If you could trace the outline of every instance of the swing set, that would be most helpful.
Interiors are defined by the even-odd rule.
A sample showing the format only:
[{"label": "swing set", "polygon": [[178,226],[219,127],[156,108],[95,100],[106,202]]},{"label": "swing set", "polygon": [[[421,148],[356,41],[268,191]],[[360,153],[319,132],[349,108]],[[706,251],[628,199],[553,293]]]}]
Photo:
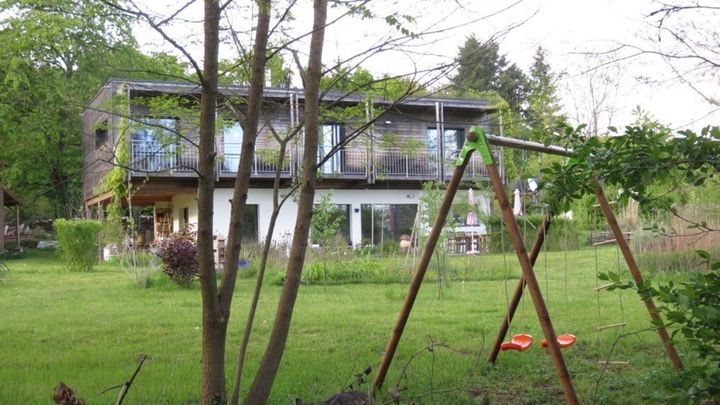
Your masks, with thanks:
[{"label": "swing set", "polygon": [[[572,346],[577,339],[574,335],[567,333],[556,335],[544,298],[533,268],[542,249],[553,216],[551,210],[546,212],[529,254],[524,244],[521,233],[511,207],[490,145],[569,157],[573,152],[565,148],[487,134],[483,128],[473,127],[468,133],[441,205],[419,260],[405,300],[384,353],[371,389],[371,396],[375,396],[378,388],[382,387],[434,251],[444,224],[466,168],[474,151],[479,152],[486,168],[509,235],[522,271],[522,275],[508,304],[507,311],[487,360],[494,364],[500,351],[509,350],[525,351],[532,345],[533,337],[523,333],[514,335],[506,341],[509,328],[526,287],[529,292],[544,335],[540,346],[547,348],[562,387],[567,404],[577,404],[578,400],[564,360],[561,349]],[[643,284],[643,278],[599,182],[593,190],[635,283]],[[652,297],[642,297],[644,303],[657,330],[666,352],[675,368],[681,371],[683,364],[662,322]]]}]

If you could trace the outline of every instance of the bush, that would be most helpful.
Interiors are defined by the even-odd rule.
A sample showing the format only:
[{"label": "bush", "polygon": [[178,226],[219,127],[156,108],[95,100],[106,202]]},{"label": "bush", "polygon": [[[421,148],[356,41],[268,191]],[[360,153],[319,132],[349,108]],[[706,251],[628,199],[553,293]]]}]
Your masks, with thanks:
[{"label": "bush", "polygon": [[68,271],[91,271],[93,267],[97,262],[99,254],[99,243],[98,239],[102,226],[98,221],[88,220],[69,220],[59,219],[55,221],[55,227],[57,239],[60,245],[59,254],[66,262]]},{"label": "bush", "polygon": [[[544,246],[550,251],[575,250],[580,247],[580,234],[577,223],[570,219],[556,216],[552,220]],[[493,253],[509,252],[515,251],[508,233],[507,226],[503,223],[501,228],[500,222],[502,220],[500,216],[493,215],[486,218],[486,225],[488,230],[489,240],[489,250]],[[529,251],[533,245],[537,232],[542,223],[543,215],[528,215],[516,218],[521,232],[526,231],[523,238],[526,249]],[[500,234],[500,228],[503,232],[502,238]]]},{"label": "bush", "polygon": [[190,286],[199,273],[199,264],[197,255],[198,251],[196,242],[189,233],[183,232],[172,234],[174,235],[160,243],[157,253],[163,264],[163,271],[176,283],[186,288]]},{"label": "bush", "polygon": [[123,269],[131,279],[136,287],[141,288],[146,288],[150,277],[161,270],[160,258],[156,255],[149,252],[142,251],[138,252],[130,251],[120,257],[120,263]]},{"label": "bush", "polygon": [[[20,239],[20,246],[23,250],[34,249],[38,247],[39,240],[33,238],[29,239]],[[18,250],[17,243],[15,240],[5,242],[5,248],[8,250]]]}]

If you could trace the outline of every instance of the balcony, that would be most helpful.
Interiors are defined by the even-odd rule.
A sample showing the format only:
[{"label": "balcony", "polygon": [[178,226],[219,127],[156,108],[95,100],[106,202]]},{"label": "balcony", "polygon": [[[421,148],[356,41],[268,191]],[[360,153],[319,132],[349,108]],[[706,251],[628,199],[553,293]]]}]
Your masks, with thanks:
[{"label": "balcony", "polygon": [[[441,165],[437,152],[429,149],[421,149],[409,151],[388,149],[384,150],[376,150],[370,157],[367,149],[360,148],[348,148],[340,150],[320,165],[318,172],[320,178],[357,179],[370,179],[371,175],[376,180],[432,180],[441,178],[440,168],[442,166],[445,179],[449,179],[454,169],[455,159],[445,159]],[[139,141],[135,140],[130,142],[131,148],[131,173],[136,176],[196,176],[199,158],[197,148],[192,145],[173,144],[163,145],[157,142]],[[254,178],[272,178],[278,169],[278,155],[276,150],[258,148],[254,157],[251,172]],[[218,154],[217,173],[219,177],[234,177],[237,173],[237,169],[240,158],[240,145],[225,143]],[[298,171],[302,149],[287,151],[281,170],[281,177],[288,178]],[[487,179],[487,173],[480,157],[473,155],[465,173],[464,180]],[[318,161],[324,157],[323,150],[318,150]]]}]

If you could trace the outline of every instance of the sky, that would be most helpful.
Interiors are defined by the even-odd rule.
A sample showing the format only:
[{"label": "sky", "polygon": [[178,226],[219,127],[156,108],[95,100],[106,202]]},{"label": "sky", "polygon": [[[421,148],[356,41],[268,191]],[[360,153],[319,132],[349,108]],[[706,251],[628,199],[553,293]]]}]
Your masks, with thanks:
[{"label": "sky", "polygon": [[[592,55],[624,44],[636,45],[648,49],[657,46],[654,29],[647,15],[660,6],[652,0],[617,1],[613,0],[535,0],[455,1],[427,0],[396,0],[370,3],[379,16],[396,9],[417,18],[406,26],[414,32],[439,31],[403,45],[402,51],[386,51],[360,61],[363,67],[376,74],[399,74],[438,65],[453,59],[466,38],[471,34],[482,40],[504,31],[497,39],[506,58],[528,72],[537,47],[541,46],[547,51],[548,61],[553,71],[559,75],[558,87],[565,114],[573,122],[588,122],[592,104],[598,105],[601,112],[598,124],[601,131],[609,125],[622,126],[634,121],[633,110],[638,106],[659,121],[675,129],[691,128],[696,130],[706,125],[720,123],[720,110],[706,101],[688,85],[676,79],[668,63],[655,56],[642,56],[607,64],[613,58]],[[326,64],[345,59],[396,32],[381,20],[370,21],[356,19],[330,25],[325,36],[324,60]],[[190,7],[186,13],[188,21],[168,29],[186,45],[193,55],[202,55],[201,44],[202,27],[196,23],[202,14],[201,7]],[[299,0],[293,11],[295,21],[289,29],[295,33],[306,33],[311,25],[312,18],[310,0]],[[172,50],[147,28],[138,26],[134,33],[145,50]],[[717,97],[720,86],[717,76],[695,79],[694,84]],[[253,10],[237,11],[229,17],[237,22],[235,26],[248,28],[248,17]],[[166,14],[172,8],[157,0],[146,7],[160,14]],[[232,56],[233,46],[226,45],[221,48],[221,56]],[[593,103],[589,94],[605,95],[605,101]],[[340,10],[330,9],[330,21]],[[249,39],[250,33],[241,33],[240,38]],[[680,66],[679,70],[684,72],[687,66]],[[687,26],[694,21],[682,21]]]}]

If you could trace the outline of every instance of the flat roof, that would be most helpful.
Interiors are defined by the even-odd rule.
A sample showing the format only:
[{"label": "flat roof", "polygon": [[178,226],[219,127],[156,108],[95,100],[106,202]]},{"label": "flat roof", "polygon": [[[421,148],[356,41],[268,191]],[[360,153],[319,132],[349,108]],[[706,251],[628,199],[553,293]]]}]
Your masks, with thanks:
[{"label": "flat roof", "polygon": [[[200,94],[201,88],[199,84],[191,82],[110,78],[102,88],[114,85],[125,85],[132,91],[138,92],[184,94]],[[399,104],[403,106],[434,107],[437,103],[441,103],[446,107],[453,108],[482,110],[488,112],[493,112],[498,110],[486,100],[429,96],[407,97]],[[366,101],[366,96],[358,93],[345,93],[337,91],[329,91],[323,95],[323,101],[337,101],[345,103],[360,103]],[[304,93],[302,89],[296,88],[288,88],[266,87],[264,91],[264,97],[271,98],[286,98],[292,95],[297,95],[300,100],[304,99]],[[231,96],[235,95],[240,96],[247,95],[249,86],[243,85],[218,85],[219,94]],[[372,101],[377,104],[392,104],[393,100],[375,97]]]}]

